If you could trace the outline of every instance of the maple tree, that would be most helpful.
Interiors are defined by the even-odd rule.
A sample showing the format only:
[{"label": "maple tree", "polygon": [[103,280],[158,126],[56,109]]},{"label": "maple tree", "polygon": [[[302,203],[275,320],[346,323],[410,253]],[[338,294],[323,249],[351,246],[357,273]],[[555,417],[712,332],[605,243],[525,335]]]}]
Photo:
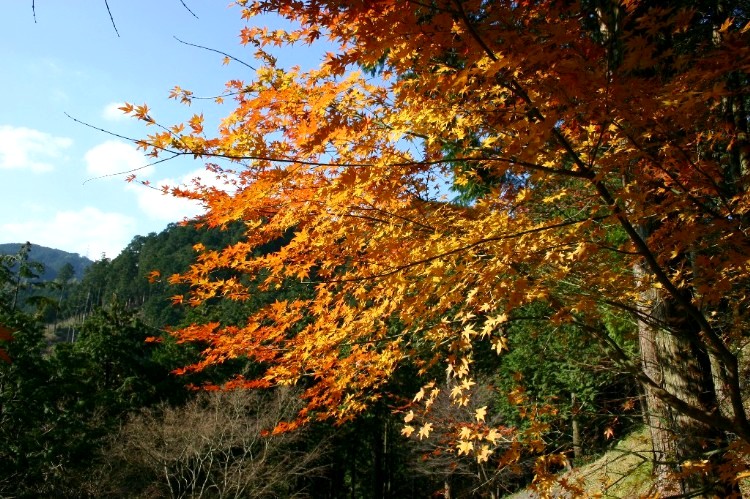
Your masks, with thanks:
[{"label": "maple tree", "polygon": [[[307,404],[290,427],[321,418],[351,419],[383,394],[379,390],[403,363],[415,363],[425,376],[444,364],[451,382],[451,399],[462,406],[473,383],[473,348],[487,341],[499,355],[508,347],[503,328],[534,303],[544,302],[552,311],[536,320],[575,327],[601,342],[613,358],[638,379],[646,393],[661,493],[732,493],[738,471],[727,473],[722,460],[729,434],[736,436],[735,446],[750,444],[750,428],[744,407],[739,359],[748,324],[748,172],[750,149],[747,138],[748,9],[741,2],[589,2],[445,0],[413,1],[238,1],[242,16],[251,24],[259,14],[274,13],[294,23],[289,29],[244,28],[239,36],[258,61],[251,81],[231,80],[221,100],[234,98],[235,108],[222,122],[215,136],[207,135],[202,114],[171,127],[164,126],[138,143],[156,155],[190,155],[210,161],[208,168],[232,185],[225,191],[199,184],[171,191],[206,203],[205,224],[219,227],[238,220],[247,224],[247,238],[218,252],[198,246],[195,265],[171,281],[191,284],[191,293],[174,301],[195,304],[216,297],[234,300],[248,299],[247,274],[270,290],[293,278],[310,284],[312,296],[275,302],[256,311],[242,325],[196,324],[176,332],[179,339],[205,344],[202,360],[185,370],[197,370],[236,357],[249,357],[266,368],[259,379],[237,378],[230,386],[258,387],[302,383]],[[316,43],[322,37],[337,45],[315,69],[284,68],[273,54],[274,47]],[[487,460],[499,432],[479,415],[456,434],[457,452]],[[606,317],[629,315],[638,325],[640,358],[631,358],[608,328]],[[441,389],[432,380],[415,396],[415,411],[427,412]],[[429,438],[430,423],[407,421],[403,432],[413,438]],[[147,105],[122,108],[152,126],[157,123]],[[451,185],[467,194],[463,203],[451,203],[445,193]],[[189,105],[194,94],[176,86],[171,96]],[[289,241],[271,253],[255,250],[284,237]],[[519,451],[513,446],[499,464],[514,462]]]}]

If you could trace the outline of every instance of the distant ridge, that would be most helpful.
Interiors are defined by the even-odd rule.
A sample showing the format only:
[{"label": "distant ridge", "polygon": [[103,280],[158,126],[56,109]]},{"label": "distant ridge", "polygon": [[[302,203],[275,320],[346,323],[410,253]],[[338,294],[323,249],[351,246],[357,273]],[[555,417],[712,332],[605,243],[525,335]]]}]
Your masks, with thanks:
[{"label": "distant ridge", "polygon": [[[93,261],[76,253],[67,252],[62,250],[36,245],[32,241],[32,246],[30,256],[30,260],[40,262],[45,266],[45,273],[41,276],[42,280],[51,280],[55,278],[59,270],[67,263],[71,264],[75,272],[75,276],[79,281],[83,276],[84,272],[93,262]],[[23,243],[0,243],[0,254],[16,254]]]}]

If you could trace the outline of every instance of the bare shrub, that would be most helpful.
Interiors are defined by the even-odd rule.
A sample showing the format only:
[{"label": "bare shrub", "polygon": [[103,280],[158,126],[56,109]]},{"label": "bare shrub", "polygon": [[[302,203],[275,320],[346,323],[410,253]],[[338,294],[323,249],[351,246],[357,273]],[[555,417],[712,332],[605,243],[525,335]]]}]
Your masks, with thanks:
[{"label": "bare shrub", "polygon": [[[279,423],[294,416],[299,408],[298,399],[290,389],[279,389],[272,395],[250,391],[203,392],[182,407],[160,406],[142,411],[130,419],[122,428],[112,445],[108,457],[109,481],[121,484],[130,482],[130,495],[139,492],[141,496],[182,498],[219,497],[288,497],[303,496],[304,478],[318,474],[321,470],[316,464],[324,451],[322,443],[309,444],[301,431],[274,435],[267,433]],[[133,481],[135,476],[150,477],[138,484]],[[112,494],[104,491],[100,489],[99,494]]]}]

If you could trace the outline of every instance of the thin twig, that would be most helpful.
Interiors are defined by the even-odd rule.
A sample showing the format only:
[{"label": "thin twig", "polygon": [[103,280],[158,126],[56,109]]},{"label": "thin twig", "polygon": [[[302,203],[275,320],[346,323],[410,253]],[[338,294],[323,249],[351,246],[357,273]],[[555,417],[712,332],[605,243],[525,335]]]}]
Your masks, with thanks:
[{"label": "thin twig", "polygon": [[129,170],[116,172],[103,175],[86,179],[82,184],[83,186],[90,181],[111,177],[118,176],[139,171],[152,166],[162,163],[166,162],[175,158],[177,156],[172,156],[167,158],[162,158],[157,160],[135,168]]},{"label": "thin twig", "polygon": [[108,4],[108,0],[104,0],[105,5],[111,21],[113,27],[118,37],[120,37],[120,35],[115,23],[114,19],[109,6]]},{"label": "thin twig", "polygon": [[219,50],[204,46],[184,41],[175,36],[174,37],[177,41],[186,45],[217,53],[222,55],[247,67],[256,72],[256,68],[241,60],[225,52]]},{"label": "thin twig", "polygon": [[188,7],[184,1],[185,0],[179,0],[183,7],[191,14],[197,19],[199,19],[197,15]]}]

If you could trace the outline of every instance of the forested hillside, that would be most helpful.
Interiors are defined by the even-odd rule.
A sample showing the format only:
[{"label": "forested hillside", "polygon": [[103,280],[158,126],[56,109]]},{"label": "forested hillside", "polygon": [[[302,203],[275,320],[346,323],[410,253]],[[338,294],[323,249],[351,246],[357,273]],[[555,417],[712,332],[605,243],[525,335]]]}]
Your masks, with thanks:
[{"label": "forested hillside", "polygon": [[[292,279],[278,289],[264,290],[258,281],[246,283],[255,290],[246,302],[208,301],[195,307],[174,305],[172,296],[186,291],[183,284],[169,285],[167,276],[186,271],[194,258],[196,245],[218,249],[242,238],[243,225],[235,224],[223,230],[171,225],[161,233],[136,237],[118,257],[93,262],[80,281],[70,281],[56,316],[21,312],[11,307],[12,286],[4,286],[0,322],[15,332],[13,341],[4,344],[13,364],[0,363],[3,447],[0,454],[8,479],[0,482],[2,495],[47,494],[74,497],[112,495],[120,497],[202,496],[193,489],[204,487],[208,496],[229,491],[252,497],[286,497],[299,494],[315,497],[423,497],[448,485],[457,495],[500,495],[526,485],[533,475],[534,452],[520,458],[516,469],[499,472],[468,457],[458,456],[441,440],[412,444],[401,435],[403,411],[418,387],[412,369],[399,370],[388,384],[389,395],[374,403],[358,417],[338,427],[321,422],[288,434],[265,435],[279,424],[293,421],[301,407],[301,386],[271,391],[219,393],[188,390],[188,385],[221,384],[240,372],[249,376],[263,367],[248,359],[230,359],[196,374],[174,372],[199,359],[200,343],[178,344],[164,330],[194,323],[236,324],[260,306],[309,296],[311,285]],[[441,397],[435,401],[445,421],[461,419],[482,405],[493,407],[495,422],[509,427],[526,425],[522,407],[556,407],[543,417],[545,438],[558,449],[567,449],[571,462],[592,456],[608,445],[607,431],[625,434],[640,417],[633,379],[610,370],[610,362],[592,345],[557,341],[555,330],[532,328],[520,324],[508,330],[512,350],[502,367],[494,361],[496,354],[489,350],[476,357],[483,376],[470,406],[458,409]],[[499,394],[517,390],[522,379],[527,403],[520,405]],[[277,251],[289,240],[288,234],[262,250]],[[623,403],[632,407],[625,415],[618,410]],[[6,267],[12,283],[15,270]]]},{"label": "forested hillside", "polygon": [[[224,231],[199,231],[192,225],[184,226],[173,224],[159,234],[153,233],[146,236],[136,236],[114,259],[104,258],[93,263],[87,270],[80,283],[65,302],[67,316],[85,316],[101,306],[118,303],[130,309],[138,310],[143,319],[154,327],[173,326],[182,322],[186,310],[172,305],[172,296],[184,291],[184,287],[172,287],[167,284],[168,277],[187,268],[196,256],[195,246],[200,244],[208,248],[218,249],[223,245],[235,243],[241,236],[241,225],[237,224]],[[158,272],[159,277],[153,278],[154,272]]]},{"label": "forested hillside", "polygon": [[[29,258],[44,265],[44,270],[40,276],[41,280],[51,280],[55,279],[65,266],[69,264],[72,268],[73,276],[80,280],[83,276],[84,272],[92,262],[89,258],[57,249],[32,244]],[[19,252],[23,244],[21,243],[5,243],[0,245],[0,255],[13,255]]]}]

